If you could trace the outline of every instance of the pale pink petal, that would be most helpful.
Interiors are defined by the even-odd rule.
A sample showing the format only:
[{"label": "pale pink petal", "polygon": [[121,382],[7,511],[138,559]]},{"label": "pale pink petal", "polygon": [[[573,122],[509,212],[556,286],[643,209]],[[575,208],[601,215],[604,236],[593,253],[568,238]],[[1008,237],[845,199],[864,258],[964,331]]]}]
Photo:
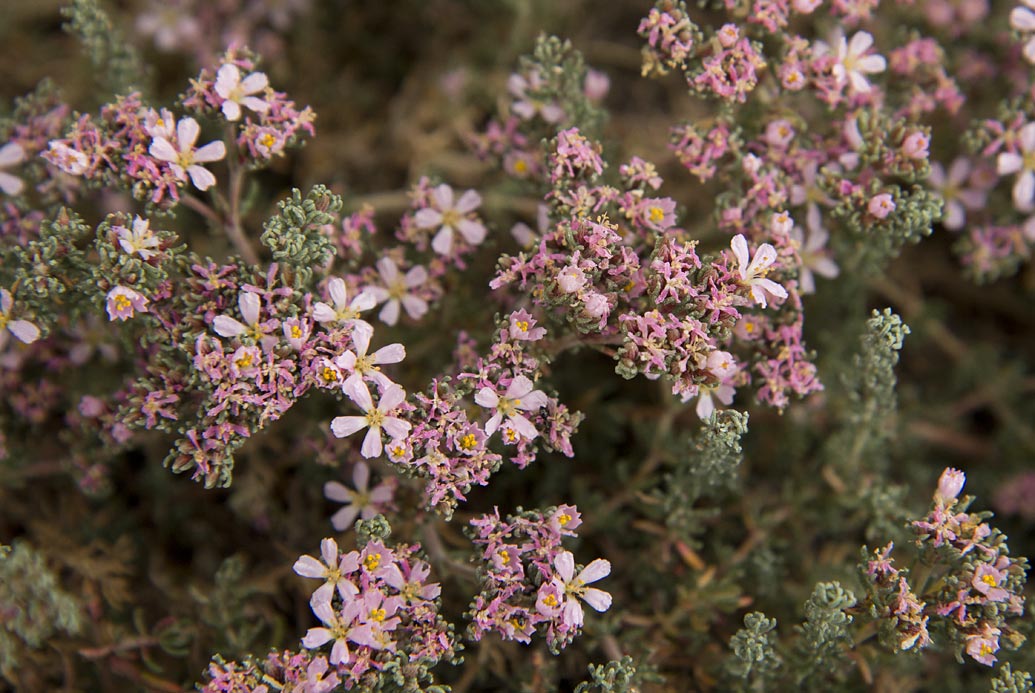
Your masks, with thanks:
[{"label": "pale pink petal", "polygon": [[347,288],[344,280],[338,277],[332,277],[328,283],[328,293],[336,309],[341,310],[347,306]]},{"label": "pale pink petal", "polygon": [[424,284],[428,278],[427,270],[422,266],[417,266],[410,269],[405,275],[404,282],[407,288],[413,288]]},{"label": "pale pink petal", "polygon": [[193,160],[199,163],[205,163],[223,160],[226,154],[226,150],[224,142],[218,140],[209,143],[200,148],[194,153]]},{"label": "pale pink petal", "polygon": [[243,318],[247,324],[252,325],[259,323],[261,304],[260,298],[257,294],[247,291],[242,291],[239,296],[239,309]]},{"label": "pale pink petal", "polygon": [[588,588],[582,596],[583,600],[598,612],[603,612],[608,610],[612,603],[612,596],[607,592],[594,588]]},{"label": "pale pink petal", "polygon": [[868,93],[871,89],[870,85],[860,72],[854,71],[847,74],[853,90],[859,93]]},{"label": "pale pink petal", "polygon": [[963,184],[969,175],[971,170],[971,165],[968,159],[960,157],[953,161],[948,172],[948,182],[957,186]]},{"label": "pale pink petal", "polygon": [[557,571],[559,576],[563,582],[568,583],[573,579],[575,566],[573,554],[565,550],[561,550],[555,557],[554,562],[554,566]]},{"label": "pale pink petal", "polygon": [[825,278],[830,279],[837,277],[839,274],[839,267],[831,258],[825,257],[819,257],[814,260],[811,269],[816,273]]},{"label": "pale pink petal", "polygon": [[20,144],[16,142],[9,142],[0,148],[0,168],[5,168],[19,163],[25,160],[25,154],[24,150]]},{"label": "pale pink petal", "polygon": [[481,203],[481,198],[477,191],[473,190],[468,190],[461,195],[456,205],[455,210],[461,214],[467,214],[477,208]]},{"label": "pale pink petal", "polygon": [[329,481],[324,484],[323,491],[326,498],[335,502],[344,503],[348,503],[352,501],[353,497],[353,491],[337,481]]},{"label": "pale pink petal", "polygon": [[387,285],[392,285],[398,276],[398,269],[394,261],[390,257],[385,257],[377,262],[377,266],[378,270]]},{"label": "pale pink petal", "polygon": [[383,448],[380,427],[372,427],[368,430],[361,447],[361,454],[367,459],[375,458],[381,455]]},{"label": "pale pink petal", "polygon": [[373,289],[369,289],[363,291],[355,297],[349,307],[352,311],[361,312],[366,311],[375,307],[380,300],[384,300],[383,298],[379,299]]},{"label": "pale pink petal", "polygon": [[303,555],[293,564],[293,569],[295,573],[301,576],[309,578],[323,578],[327,567],[313,557],[308,555]]},{"label": "pale pink petal", "polygon": [[18,195],[24,190],[24,184],[21,179],[4,171],[0,171],[0,189],[6,194],[12,196]]},{"label": "pale pink petal", "polygon": [[352,527],[359,514],[360,510],[356,505],[346,505],[333,514],[331,518],[331,523],[335,530],[341,532],[345,531]]},{"label": "pale pink petal", "polygon": [[212,324],[215,332],[222,337],[231,338],[246,333],[248,328],[237,320],[228,316],[219,315],[215,317]]},{"label": "pale pink petal", "polygon": [[216,183],[216,179],[214,175],[206,169],[201,166],[195,165],[187,167],[187,172],[190,177],[193,184],[199,191],[206,191]]},{"label": "pale pink petal", "polygon": [[383,347],[375,352],[372,356],[374,364],[389,364],[398,363],[404,360],[406,354],[405,347],[401,344],[397,343]]},{"label": "pale pink petal", "polygon": [[262,72],[255,72],[250,74],[241,81],[241,93],[249,95],[255,94],[266,89],[268,85],[268,79],[266,74]]},{"label": "pale pink petal", "polygon": [[394,383],[385,390],[381,397],[378,409],[383,412],[389,412],[395,409],[405,401],[406,394],[402,387]]},{"label": "pale pink petal", "polygon": [[584,619],[584,612],[579,602],[574,599],[570,599],[564,604],[562,615],[562,621],[572,627],[582,627]]},{"label": "pale pink petal", "polygon": [[[369,500],[374,504],[380,505],[391,501],[394,496],[394,492],[392,488],[386,485],[382,484],[370,491]],[[394,440],[403,436],[394,436],[389,428],[387,424],[389,420],[395,417],[389,417],[386,421],[385,429]]]},{"label": "pale pink petal", "polygon": [[1011,27],[1021,32],[1031,32],[1035,31],[1035,12],[1023,7],[1016,7],[1011,12],[1009,18]]},{"label": "pale pink petal", "polygon": [[532,391],[534,384],[525,375],[517,375],[511,382],[504,396],[508,399],[514,399],[522,397]]},{"label": "pale pink petal", "polygon": [[360,380],[356,380],[350,387],[347,383],[344,389],[345,394],[365,412],[372,411],[374,407],[371,395],[367,386]]},{"label": "pale pink petal", "polygon": [[221,110],[227,120],[233,122],[239,120],[241,116],[241,108],[237,102],[229,100],[227,100],[222,103]]},{"label": "pale pink petal", "polygon": [[491,389],[487,387],[484,387],[476,393],[475,398],[476,403],[484,407],[492,409],[498,405],[499,399],[497,394]]},{"label": "pale pink petal", "polygon": [[441,255],[448,255],[452,249],[453,231],[451,227],[443,226],[434,237],[431,244],[434,251]]},{"label": "pale pink petal", "polygon": [[379,319],[386,324],[391,326],[396,324],[399,318],[400,312],[400,301],[393,299],[387,302],[379,313]]},{"label": "pale pink petal", "polygon": [[189,117],[185,117],[180,119],[177,125],[177,139],[179,151],[183,152],[192,149],[200,133],[200,127],[195,119]]},{"label": "pale pink petal", "polygon": [[472,245],[479,245],[485,239],[487,231],[482,223],[471,220],[463,219],[458,222],[458,230],[465,240]]},{"label": "pale pink petal", "polygon": [[486,436],[491,436],[499,427],[502,421],[502,413],[497,412],[486,422],[485,429]]},{"label": "pale pink petal", "polygon": [[419,320],[428,310],[428,304],[424,299],[411,295],[404,295],[402,299],[402,303],[408,315],[415,320]]},{"label": "pale pink petal", "polygon": [[344,639],[337,639],[332,649],[328,662],[332,665],[346,664],[348,662],[350,655],[348,648],[347,641]]},{"label": "pale pink petal", "polygon": [[8,314],[13,304],[13,298],[10,292],[5,289],[0,289],[0,314]]},{"label": "pale pink petal", "polygon": [[731,240],[731,248],[738,261],[740,273],[743,277],[747,268],[749,260],[749,253],[747,243],[745,238],[742,234],[738,234]]},{"label": "pale pink petal", "polygon": [[953,200],[946,203],[946,215],[943,221],[944,226],[948,229],[953,230],[957,230],[963,227],[965,220],[965,212],[962,204],[958,200]]},{"label": "pale pink petal", "polygon": [[777,260],[777,254],[775,248],[767,242],[759,246],[753,259],[748,268],[747,272],[748,276],[753,277],[757,276],[772,265]]},{"label": "pale pink petal", "polygon": [[886,61],[884,57],[879,55],[869,55],[859,60],[856,64],[856,71],[864,73],[871,74],[883,72],[886,68]]},{"label": "pale pink petal", "polygon": [[578,575],[578,580],[585,584],[589,584],[597,581],[609,575],[611,571],[611,563],[605,559],[597,558],[584,568]]},{"label": "pale pink petal", "polygon": [[403,419],[396,417],[385,417],[382,426],[385,431],[394,441],[405,437],[411,431],[411,424]]},{"label": "pale pink petal", "polygon": [[999,153],[997,160],[997,173],[1000,175],[1008,175],[1020,170],[1023,165],[1023,158],[1018,154],[1010,152]]},{"label": "pale pink petal", "polygon": [[453,192],[450,186],[446,184],[441,184],[432,191],[432,197],[439,210],[445,211],[453,208]]},{"label": "pale pink petal", "polygon": [[177,151],[167,139],[163,137],[155,137],[152,142],[149,148],[149,152],[151,156],[160,161],[173,162],[177,161],[179,156]]},{"label": "pale pink petal", "polygon": [[367,426],[368,423],[366,417],[358,416],[344,416],[334,418],[331,423],[331,430],[334,435],[339,438],[343,438],[349,436]]},{"label": "pale pink petal", "polygon": [[695,410],[697,415],[701,420],[705,420],[711,417],[715,409],[713,400],[710,393],[706,391],[700,393]]},{"label": "pale pink petal", "polygon": [[857,56],[861,55],[867,51],[873,44],[873,38],[871,34],[864,31],[860,31],[855,34],[848,45],[848,53]]},{"label": "pale pink petal", "polygon": [[240,72],[236,65],[230,63],[226,63],[220,67],[217,73],[214,88],[217,94],[224,99],[229,97],[230,94],[240,81]]},{"label": "pale pink petal", "polygon": [[[372,337],[372,333],[364,330],[353,331],[352,337],[353,343],[356,348],[356,356],[366,356],[369,346],[370,341]],[[350,366],[354,365],[355,357],[351,360],[354,362]]]},{"label": "pale pink petal", "polygon": [[1018,178],[1013,188],[1013,198],[1016,208],[1021,211],[1028,211],[1032,209],[1033,205],[1033,197],[1035,197],[1035,173],[1029,170],[1024,170]]},{"label": "pale pink petal", "polygon": [[1019,137],[1022,151],[1030,153],[1035,151],[1035,123],[1028,123],[1020,130]]},{"label": "pale pink petal", "polygon": [[312,314],[314,319],[318,322],[322,323],[336,321],[337,319],[337,312],[327,304],[322,302],[318,302],[314,304]]},{"label": "pale pink petal", "polygon": [[24,320],[15,320],[6,325],[12,334],[23,343],[28,344],[35,342],[40,337],[40,330],[31,322]]},{"label": "pale pink petal", "polygon": [[788,295],[786,290],[779,284],[766,278],[754,280],[768,293],[779,298],[786,298]]},{"label": "pale pink petal", "polygon": [[513,413],[508,416],[508,420],[512,427],[523,437],[529,440],[535,439],[538,435],[538,431],[528,419],[521,415]]},{"label": "pale pink petal", "polygon": [[330,630],[320,627],[309,629],[302,641],[303,646],[310,649],[314,649],[320,647],[333,639],[333,635]]},{"label": "pale pink petal", "polygon": [[266,113],[270,108],[270,104],[267,102],[257,97],[251,96],[247,96],[241,99],[242,104],[257,113]]},{"label": "pale pink petal", "polygon": [[526,411],[536,411],[546,406],[549,400],[545,393],[540,390],[535,390],[520,397],[520,403],[516,405],[518,409]]},{"label": "pale pink petal", "polygon": [[425,208],[416,212],[413,219],[419,228],[429,228],[436,227],[442,223],[442,213],[437,210],[429,208]]}]

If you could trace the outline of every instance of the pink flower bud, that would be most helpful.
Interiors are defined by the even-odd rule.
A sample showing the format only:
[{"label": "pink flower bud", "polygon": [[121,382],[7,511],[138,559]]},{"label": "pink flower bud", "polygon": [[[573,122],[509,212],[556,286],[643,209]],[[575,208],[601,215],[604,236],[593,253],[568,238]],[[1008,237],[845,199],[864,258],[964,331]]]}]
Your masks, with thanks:
[{"label": "pink flower bud", "polygon": [[739,38],[739,32],[738,28],[735,24],[729,23],[720,28],[717,35],[720,45],[726,48],[730,48],[736,43]]},{"label": "pink flower bud", "polygon": [[602,294],[595,292],[589,292],[584,299],[586,313],[591,317],[596,318],[601,318],[606,314],[609,308],[606,297]]}]

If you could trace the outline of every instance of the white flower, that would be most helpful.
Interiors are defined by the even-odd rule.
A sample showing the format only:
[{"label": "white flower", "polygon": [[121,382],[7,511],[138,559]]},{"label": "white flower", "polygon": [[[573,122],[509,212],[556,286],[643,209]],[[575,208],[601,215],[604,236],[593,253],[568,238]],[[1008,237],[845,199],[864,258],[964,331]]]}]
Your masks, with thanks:
[{"label": "white flower", "polygon": [[557,589],[564,597],[561,613],[562,622],[570,627],[577,628],[582,626],[584,621],[584,613],[579,600],[583,600],[598,612],[603,612],[609,609],[612,603],[612,595],[602,590],[584,586],[596,582],[610,574],[612,565],[605,559],[595,559],[575,576],[574,571],[574,557],[570,551],[560,551],[554,559],[554,566],[557,571],[557,575],[552,582]]},{"label": "white flower", "polygon": [[336,481],[327,482],[324,486],[324,496],[333,501],[346,504],[331,517],[332,526],[339,532],[349,530],[358,516],[368,520],[378,514],[383,506],[391,501],[394,495],[394,489],[389,483],[383,483],[368,491],[370,473],[369,466],[361,460],[355,466],[353,472],[353,481],[355,491]]},{"label": "white flower", "polygon": [[715,406],[713,396],[717,397],[722,404],[728,406],[732,403],[735,392],[734,388],[730,383],[738,371],[735,359],[729,352],[715,350],[710,353],[706,362],[706,369],[719,380],[715,383],[710,385],[703,384],[699,386],[699,396],[695,411],[701,420],[706,420],[715,412]]},{"label": "white flower", "polygon": [[354,379],[360,381],[365,377],[369,378],[382,388],[386,388],[392,381],[379,370],[378,365],[400,363],[406,356],[405,348],[401,343],[390,344],[369,355],[367,353],[370,342],[371,334],[365,331],[357,331],[352,334],[355,351],[349,350],[335,359],[335,365],[339,368],[352,372],[345,384]]},{"label": "white flower", "polygon": [[354,340],[359,333],[366,333],[368,341],[373,332],[373,327],[367,322],[359,318],[360,312],[372,309],[377,303],[374,293],[367,291],[361,292],[349,303],[347,299],[347,288],[343,279],[335,277],[329,280],[327,288],[334,307],[322,302],[316,302],[313,307],[313,319],[322,324],[344,324],[352,326]]},{"label": "white flower", "polygon": [[366,413],[362,416],[344,416],[333,419],[331,423],[332,433],[338,438],[346,437],[364,428],[369,428],[361,447],[361,454],[367,458],[379,457],[383,449],[381,430],[384,429],[393,440],[407,436],[412,426],[401,418],[387,415],[405,401],[405,392],[401,387],[393,383],[386,388],[382,394],[378,406],[375,408],[367,385],[361,380],[354,380],[342,386],[346,394]]},{"label": "white flower", "polygon": [[243,323],[232,317],[225,315],[216,316],[212,323],[214,331],[222,337],[229,338],[238,337],[243,335],[250,337],[261,344],[264,350],[269,350],[277,343],[278,339],[268,334],[269,326],[260,321],[261,300],[257,294],[242,290],[239,294],[238,306],[240,313],[245,322]]},{"label": "white flower", "polygon": [[[857,32],[849,42],[839,29],[834,38],[835,58],[836,62],[831,71],[840,86],[847,82],[854,93],[867,93],[872,88],[864,75],[882,73],[886,68],[886,61],[884,57],[876,54],[866,55],[873,44],[873,38],[870,33],[863,31]],[[821,50],[825,50],[825,46],[817,45]]]},{"label": "white flower", "polygon": [[21,145],[16,142],[9,142],[0,149],[0,189],[6,194],[12,196],[20,194],[24,188],[24,184],[21,179],[3,170],[4,169],[17,165],[25,160],[25,153]]},{"label": "white flower", "polygon": [[775,282],[764,277],[776,260],[777,254],[774,247],[767,243],[760,245],[756,251],[755,256],[749,263],[749,253],[746,239],[742,234],[738,234],[731,240],[731,247],[739,263],[739,271],[741,282],[750,286],[752,295],[756,302],[764,308],[767,307],[767,294],[781,298],[786,298],[788,294],[784,288]]},{"label": "white flower", "polygon": [[578,291],[586,285],[587,279],[585,273],[581,268],[574,264],[569,264],[560,270],[557,276],[558,285],[562,292],[567,293],[573,293]]},{"label": "white flower", "polygon": [[124,251],[130,255],[136,254],[146,261],[157,253],[151,249],[159,246],[160,242],[149,227],[149,220],[136,216],[132,224],[132,231],[123,226],[116,226],[115,229],[119,244]]},{"label": "white flower", "polygon": [[800,285],[802,294],[810,294],[815,292],[815,281],[814,274],[818,274],[824,278],[831,279],[839,276],[839,267],[824,251],[830,233],[822,227],[820,213],[817,206],[813,205],[808,208],[806,220],[808,236],[800,226],[795,226],[790,233],[791,238],[798,246],[798,250],[802,263],[799,272]]},{"label": "white flower", "polygon": [[377,303],[386,302],[379,314],[379,319],[386,324],[395,325],[399,317],[401,305],[412,319],[418,320],[428,311],[427,301],[409,291],[427,282],[428,276],[427,271],[421,266],[412,267],[404,276],[400,274],[397,266],[391,258],[385,257],[378,261],[377,268],[386,287],[370,287],[366,289],[374,296]]},{"label": "white flower", "polygon": [[346,664],[350,657],[348,643],[352,622],[346,623],[334,609],[331,602],[311,602],[312,609],[325,627],[310,628],[302,641],[303,646],[309,649],[318,648],[334,639],[334,643],[329,658],[330,665]]},{"label": "white flower", "polygon": [[443,184],[436,187],[432,192],[434,208],[419,209],[414,218],[418,226],[422,228],[440,227],[432,241],[432,248],[441,255],[448,255],[452,248],[454,231],[458,231],[468,243],[475,246],[480,244],[486,236],[486,229],[480,221],[467,217],[482,203],[479,194],[473,190],[468,190],[454,203],[454,194],[450,186]]},{"label": "white flower", "polygon": [[1035,122],[1023,126],[1019,133],[1019,145],[1020,153],[1012,152],[1004,152],[999,154],[997,160],[997,171],[1001,176],[1019,172],[1012,191],[1015,207],[1020,211],[1028,212],[1034,210],[1033,198],[1035,198]]},{"label": "white flower", "polygon": [[987,195],[983,190],[975,187],[963,188],[970,175],[971,165],[965,157],[959,157],[952,162],[947,173],[941,163],[937,162],[932,163],[928,181],[933,189],[939,193],[945,202],[945,213],[942,223],[947,229],[955,231],[963,228],[966,218],[965,209],[976,210],[984,207]]},{"label": "white flower", "polygon": [[240,71],[236,65],[228,63],[221,66],[217,73],[215,84],[215,92],[225,100],[222,104],[222,112],[228,121],[238,121],[241,116],[241,105],[245,106],[257,113],[264,113],[268,111],[270,106],[267,102],[253,95],[265,91],[268,85],[268,78],[263,72],[253,72],[242,79]]},{"label": "white flower", "polygon": [[303,577],[326,580],[325,584],[316,590],[311,598],[314,603],[330,602],[336,589],[343,599],[348,599],[358,594],[358,588],[345,576],[359,570],[358,553],[354,551],[340,556],[337,542],[332,538],[324,538],[321,543],[321,552],[322,562],[309,555],[303,555],[295,563],[293,567],[294,572]]},{"label": "white flower", "polygon": [[221,141],[211,142],[195,150],[195,144],[200,133],[200,126],[192,117],[183,117],[177,124],[175,145],[165,136],[154,137],[149,149],[151,156],[158,160],[170,163],[172,171],[179,181],[185,181],[188,175],[196,188],[203,191],[209,189],[216,181],[215,176],[199,164],[222,160],[226,155],[225,144]]},{"label": "white flower", "polygon": [[34,343],[40,337],[40,330],[31,322],[24,320],[10,320],[10,312],[13,305],[13,297],[7,289],[0,289],[0,349],[3,349],[7,342],[9,332],[20,341],[26,344]]},{"label": "white flower", "polygon": [[504,396],[500,397],[490,388],[484,387],[476,394],[475,401],[483,407],[497,410],[485,425],[486,435],[490,436],[499,428],[505,416],[514,430],[527,439],[531,440],[538,436],[538,432],[529,420],[519,413],[519,411],[536,411],[547,405],[548,398],[541,390],[533,390],[534,385],[527,377],[520,375],[512,380]]},{"label": "white flower", "polygon": [[47,161],[65,173],[76,176],[81,176],[88,170],[90,163],[89,158],[84,154],[59,141],[55,140],[50,142],[48,150],[43,156]]}]

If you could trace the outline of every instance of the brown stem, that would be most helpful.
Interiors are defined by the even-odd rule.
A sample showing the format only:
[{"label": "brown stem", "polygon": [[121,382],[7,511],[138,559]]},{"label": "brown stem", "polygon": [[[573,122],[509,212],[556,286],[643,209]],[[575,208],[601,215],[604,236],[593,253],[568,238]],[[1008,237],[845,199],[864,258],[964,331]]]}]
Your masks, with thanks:
[{"label": "brown stem", "polygon": [[141,636],[105,646],[96,648],[83,648],[77,652],[82,656],[91,660],[104,658],[116,653],[138,649],[144,649],[158,645],[158,639],[148,636]]}]

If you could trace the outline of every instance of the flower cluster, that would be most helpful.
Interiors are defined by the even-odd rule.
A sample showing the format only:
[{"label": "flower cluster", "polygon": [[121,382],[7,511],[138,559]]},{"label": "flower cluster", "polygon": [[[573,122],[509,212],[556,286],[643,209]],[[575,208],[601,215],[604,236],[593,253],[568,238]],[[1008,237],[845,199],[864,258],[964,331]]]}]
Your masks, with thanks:
[{"label": "flower cluster", "polygon": [[480,549],[483,566],[479,571],[483,589],[470,606],[470,636],[479,641],[487,632],[495,632],[505,639],[528,643],[537,631],[545,637],[552,651],[563,649],[583,629],[584,617],[583,602],[601,613],[611,607],[611,594],[589,585],[610,575],[610,562],[598,558],[577,572],[573,554],[561,547],[564,536],[574,537],[582,519],[575,506],[563,505],[544,512],[527,511],[502,519],[498,511],[472,519],[469,533],[473,542]]},{"label": "flower cluster", "polygon": [[418,546],[399,546],[389,548],[374,538],[360,549],[341,554],[334,539],[324,539],[321,545],[321,560],[307,555],[296,560],[294,571],[301,576],[320,580],[324,583],[314,591],[310,601],[313,611],[323,625],[309,629],[301,644],[314,651],[332,642],[328,660],[342,678],[355,686],[376,675],[386,662],[401,657],[405,661],[420,661],[431,663],[453,656],[456,645],[446,623],[438,614],[439,584],[427,582],[430,571],[428,564],[417,557]]}]

